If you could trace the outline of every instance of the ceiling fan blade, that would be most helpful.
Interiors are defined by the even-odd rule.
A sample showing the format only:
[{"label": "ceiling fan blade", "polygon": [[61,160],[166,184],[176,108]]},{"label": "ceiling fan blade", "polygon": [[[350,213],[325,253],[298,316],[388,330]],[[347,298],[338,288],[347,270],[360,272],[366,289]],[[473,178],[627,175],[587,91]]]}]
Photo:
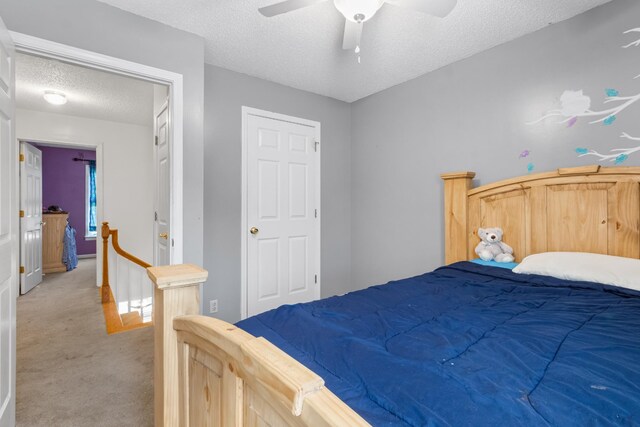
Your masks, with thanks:
[{"label": "ceiling fan blade", "polygon": [[363,27],[363,23],[358,23],[345,19],[345,25],[343,43],[343,50],[352,50],[359,46]]},{"label": "ceiling fan blade", "polygon": [[271,17],[282,14],[292,11],[310,6],[324,2],[325,0],[287,0],[282,2],[260,8],[257,10],[266,17]]},{"label": "ceiling fan blade", "polygon": [[385,0],[385,3],[400,7],[443,18],[449,14],[457,4],[457,0]]}]

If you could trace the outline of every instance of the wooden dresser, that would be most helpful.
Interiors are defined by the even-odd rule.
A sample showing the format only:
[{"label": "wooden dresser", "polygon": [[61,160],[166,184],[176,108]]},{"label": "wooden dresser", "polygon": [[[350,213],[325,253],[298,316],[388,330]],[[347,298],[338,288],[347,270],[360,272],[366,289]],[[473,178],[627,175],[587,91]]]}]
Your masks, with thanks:
[{"label": "wooden dresser", "polygon": [[62,272],[66,271],[66,266],[62,263],[63,251],[63,243],[65,230],[68,218],[68,213],[45,213],[43,216],[44,227],[43,225],[43,245],[42,249],[43,255],[43,273],[47,273]]}]

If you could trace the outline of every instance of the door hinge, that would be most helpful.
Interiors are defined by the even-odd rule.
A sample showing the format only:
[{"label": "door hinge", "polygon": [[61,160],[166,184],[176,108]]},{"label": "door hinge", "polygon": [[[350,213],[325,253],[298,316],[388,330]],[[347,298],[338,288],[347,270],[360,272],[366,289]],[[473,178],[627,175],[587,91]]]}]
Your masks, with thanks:
[{"label": "door hinge", "polygon": [[314,144],[314,151],[317,152],[318,150],[318,146],[320,143],[319,141],[315,141]]},{"label": "door hinge", "polygon": [[154,212],[154,221],[158,221],[158,216],[157,212]]},{"label": "door hinge", "polygon": [[24,266],[20,266],[20,274],[24,274],[25,272],[25,268]]},{"label": "door hinge", "polygon": [[318,210],[316,209],[315,208],[314,213],[315,218],[319,217],[318,216]]},{"label": "door hinge", "polygon": [[318,277],[316,273],[315,278],[315,284],[319,283],[318,282]]},{"label": "door hinge", "polygon": [[155,137],[155,144],[157,147],[159,139],[157,135]]},{"label": "door hinge", "polygon": [[19,215],[21,218],[25,216],[25,214],[24,210],[20,210],[19,213]]},{"label": "door hinge", "polygon": [[25,158],[24,154],[20,153],[19,157],[19,161],[22,162],[26,161],[25,160]]}]

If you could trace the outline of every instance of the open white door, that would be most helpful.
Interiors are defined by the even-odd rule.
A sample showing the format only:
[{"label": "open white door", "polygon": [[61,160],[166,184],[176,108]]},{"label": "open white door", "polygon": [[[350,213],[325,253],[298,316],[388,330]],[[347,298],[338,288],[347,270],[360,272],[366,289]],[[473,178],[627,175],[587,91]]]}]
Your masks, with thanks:
[{"label": "open white door", "polygon": [[21,266],[20,272],[21,294],[25,294],[42,282],[42,228],[44,224],[42,220],[42,152],[30,144],[21,141],[20,146],[20,244]]},{"label": "open white door", "polygon": [[154,265],[166,265],[170,264],[171,259],[170,255],[172,239],[170,233],[170,183],[171,177],[170,173],[169,126],[169,118],[168,113],[169,109],[168,100],[161,108],[156,117],[155,122],[156,140],[155,138],[156,160],[156,189],[155,202],[156,206],[155,217],[154,252]]},{"label": "open white door", "polygon": [[246,193],[246,227],[243,231],[246,244],[247,292],[247,314],[251,316],[282,305],[305,302],[320,298],[320,217],[320,156],[319,147],[320,123],[254,110],[246,111],[245,121]]},{"label": "open white door", "polygon": [[18,283],[18,266],[19,262],[18,229],[17,171],[18,157],[17,143],[14,139],[14,115],[15,105],[13,47],[8,31],[0,18],[0,427],[15,426],[15,366],[16,344],[15,338],[16,326],[16,299]]}]

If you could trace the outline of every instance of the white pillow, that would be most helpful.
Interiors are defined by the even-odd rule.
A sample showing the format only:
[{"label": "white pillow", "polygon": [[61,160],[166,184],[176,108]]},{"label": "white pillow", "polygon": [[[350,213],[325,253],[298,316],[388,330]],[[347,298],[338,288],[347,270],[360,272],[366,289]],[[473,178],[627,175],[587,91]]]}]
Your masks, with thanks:
[{"label": "white pillow", "polygon": [[640,291],[640,260],[636,259],[588,253],[572,252],[547,252],[528,256],[512,271],[521,274],[532,274],[545,275],[567,280],[578,281],[586,281],[618,286]]}]

